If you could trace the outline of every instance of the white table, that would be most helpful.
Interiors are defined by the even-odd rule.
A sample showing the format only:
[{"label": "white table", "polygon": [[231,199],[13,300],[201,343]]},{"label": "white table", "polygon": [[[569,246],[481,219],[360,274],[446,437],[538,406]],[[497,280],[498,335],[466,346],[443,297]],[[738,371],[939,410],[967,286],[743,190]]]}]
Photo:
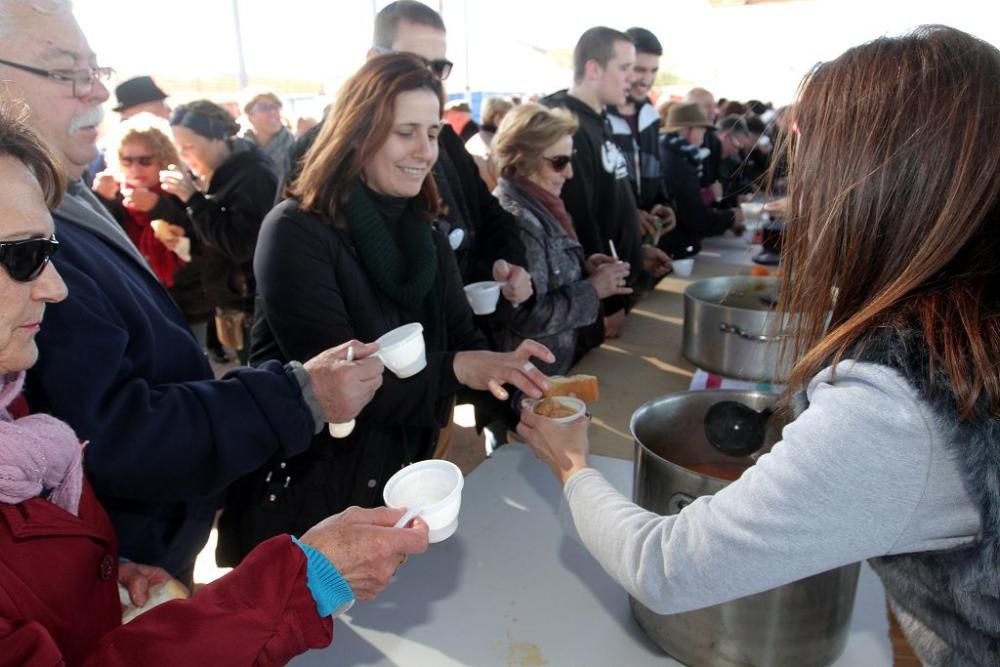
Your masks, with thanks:
[{"label": "white table", "polygon": [[[467,477],[458,531],[454,536],[409,561],[375,603],[359,603],[334,626],[334,643],[326,650],[309,652],[291,663],[298,667],[325,665],[406,666],[609,666],[678,665],[649,640],[630,615],[627,594],[611,580],[580,544],[566,537],[555,514],[562,494],[554,476],[522,445],[507,445],[499,450]],[[835,664],[842,667],[889,667],[893,662],[882,586],[871,569],[863,567],[846,651]],[[618,488],[629,495],[632,484],[632,462],[595,456],[591,462]]]}]

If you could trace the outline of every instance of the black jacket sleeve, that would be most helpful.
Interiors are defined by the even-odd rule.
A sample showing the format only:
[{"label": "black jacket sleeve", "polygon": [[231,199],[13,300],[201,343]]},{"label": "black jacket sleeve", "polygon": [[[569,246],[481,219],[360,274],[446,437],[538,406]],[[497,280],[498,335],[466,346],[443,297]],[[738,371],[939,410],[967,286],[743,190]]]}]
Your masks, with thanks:
[{"label": "black jacket sleeve", "polygon": [[240,178],[216,195],[195,194],[187,201],[187,211],[199,240],[216,249],[232,261],[239,263],[248,262],[252,258],[261,222],[273,205],[277,179],[271,170],[261,165],[254,165],[241,173]]},{"label": "black jacket sleeve", "polygon": [[475,226],[476,242],[470,252],[468,269],[472,280],[492,280],[492,264],[499,258],[523,267],[526,262],[524,249],[515,220],[499,203],[489,190],[481,177],[474,159],[467,151],[461,138],[446,124],[440,135],[441,145],[455,166],[462,183],[462,194]]},{"label": "black jacket sleeve", "polygon": [[668,148],[665,142],[661,142],[661,162],[664,168],[663,175],[665,188],[672,194],[677,205],[678,226],[686,229],[700,237],[706,237],[722,234],[733,225],[734,212],[730,210],[713,210],[705,204],[695,169],[680,155]]}]

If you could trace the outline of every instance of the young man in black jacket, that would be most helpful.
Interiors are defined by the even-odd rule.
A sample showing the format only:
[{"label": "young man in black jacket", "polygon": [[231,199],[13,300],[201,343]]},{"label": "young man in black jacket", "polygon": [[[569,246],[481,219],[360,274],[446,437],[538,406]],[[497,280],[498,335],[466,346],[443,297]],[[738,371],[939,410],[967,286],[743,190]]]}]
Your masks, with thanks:
[{"label": "young man in black jacket", "polygon": [[624,31],[635,43],[636,55],[633,71],[634,77],[625,103],[617,106],[608,106],[606,111],[614,136],[615,142],[624,155],[637,200],[639,218],[644,241],[655,242],[659,235],[668,231],[675,223],[674,214],[662,187],[659,148],[660,117],[658,111],[648,97],[656,78],[663,50],[659,41],[651,31],[637,26]]},{"label": "young man in black jacket", "polygon": [[[642,268],[655,275],[664,275],[669,268],[669,258],[655,247],[641,245],[637,206],[624,157],[615,142],[605,111],[606,106],[624,104],[634,75],[632,69],[635,58],[635,48],[628,34],[605,27],[595,27],[586,31],[577,43],[574,53],[574,82],[570,88],[544,98],[541,102],[551,107],[566,107],[578,117],[579,128],[574,135],[573,178],[563,186],[562,197],[586,254],[609,254],[613,245],[620,259],[630,263],[632,271],[629,279],[632,283]],[[604,301],[604,335],[615,338],[621,335],[627,304],[626,297],[611,297]]]}]

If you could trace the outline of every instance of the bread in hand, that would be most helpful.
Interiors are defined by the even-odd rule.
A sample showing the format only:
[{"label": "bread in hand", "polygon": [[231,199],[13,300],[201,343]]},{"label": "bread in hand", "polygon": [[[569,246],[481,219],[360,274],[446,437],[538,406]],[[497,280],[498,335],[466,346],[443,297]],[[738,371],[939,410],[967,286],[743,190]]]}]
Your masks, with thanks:
[{"label": "bread in hand", "polygon": [[176,580],[172,579],[151,588],[148,592],[148,598],[145,604],[139,608],[132,602],[127,590],[119,584],[119,592],[120,600],[123,606],[122,620],[125,624],[137,616],[162,603],[175,599],[185,599],[189,597],[187,589]]},{"label": "bread in hand", "polygon": [[548,378],[550,389],[543,394],[544,397],[563,396],[573,396],[587,403],[599,400],[598,380],[595,376],[582,374],[568,376],[553,376]]}]

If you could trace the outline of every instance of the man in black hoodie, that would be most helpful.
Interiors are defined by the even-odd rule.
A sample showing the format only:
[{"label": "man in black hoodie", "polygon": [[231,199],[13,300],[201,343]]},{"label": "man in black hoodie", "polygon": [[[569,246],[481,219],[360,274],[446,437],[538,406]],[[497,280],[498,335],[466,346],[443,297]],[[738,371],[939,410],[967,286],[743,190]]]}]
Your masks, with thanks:
[{"label": "man in black hoodie", "polygon": [[[641,246],[637,206],[624,157],[615,142],[605,111],[606,105],[624,105],[634,74],[635,47],[628,34],[606,27],[594,27],[582,34],[574,50],[574,81],[571,87],[544,98],[541,102],[551,107],[564,107],[573,112],[579,121],[579,128],[574,135],[573,177],[562,188],[562,197],[586,254],[609,254],[613,246],[621,260],[630,263],[632,271],[629,278],[631,283],[643,267],[655,276],[665,274],[669,268],[669,258],[654,246]],[[604,301],[606,337],[621,336],[628,301],[626,297],[611,297]]]}]

